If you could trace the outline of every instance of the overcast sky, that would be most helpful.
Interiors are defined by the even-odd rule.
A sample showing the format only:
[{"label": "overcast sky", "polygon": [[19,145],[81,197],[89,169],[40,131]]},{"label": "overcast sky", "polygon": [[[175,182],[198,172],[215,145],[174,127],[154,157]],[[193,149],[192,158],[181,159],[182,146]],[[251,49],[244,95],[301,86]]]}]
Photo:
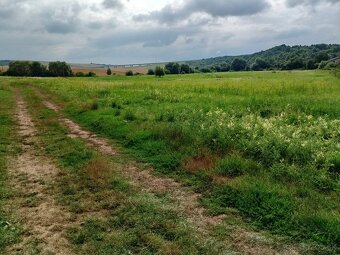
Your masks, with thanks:
[{"label": "overcast sky", "polygon": [[57,60],[63,60],[75,63],[95,63],[118,64],[197,59],[218,56],[252,53],[282,44],[294,45],[298,44],[307,45],[319,43],[340,43],[340,0],[176,0],[35,0],[0,0],[0,59]]}]

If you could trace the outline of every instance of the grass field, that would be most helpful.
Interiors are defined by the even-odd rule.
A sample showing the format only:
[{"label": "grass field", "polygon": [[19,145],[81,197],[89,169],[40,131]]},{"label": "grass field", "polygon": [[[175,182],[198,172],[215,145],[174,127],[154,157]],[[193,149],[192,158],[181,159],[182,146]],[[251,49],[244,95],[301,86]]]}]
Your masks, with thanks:
[{"label": "grass field", "polygon": [[8,181],[7,168],[7,160],[8,156],[13,154],[13,132],[14,122],[13,118],[14,104],[14,91],[7,86],[0,84],[0,139],[1,143],[0,144],[0,251],[6,246],[11,244],[18,240],[19,234],[19,230],[12,220],[11,216],[5,208],[11,197],[11,192]]},{"label": "grass field", "polygon": [[[141,161],[151,164],[159,174],[171,176],[203,195],[201,201],[211,214],[216,215],[229,212],[231,208],[235,209],[255,227],[299,240],[312,242],[324,246],[325,254],[338,250],[340,231],[339,180],[340,164],[340,80],[329,72],[315,71],[300,72],[258,72],[202,74],[170,76],[160,79],[148,76],[128,77],[119,76],[90,78],[4,79],[19,84],[30,84],[53,96],[55,101],[63,105],[68,116],[85,127],[120,144],[122,150]],[[77,243],[79,234],[71,234]],[[189,248],[195,250],[200,249],[189,243]],[[93,227],[89,221],[88,228]],[[186,244],[180,242],[179,247]]]}]

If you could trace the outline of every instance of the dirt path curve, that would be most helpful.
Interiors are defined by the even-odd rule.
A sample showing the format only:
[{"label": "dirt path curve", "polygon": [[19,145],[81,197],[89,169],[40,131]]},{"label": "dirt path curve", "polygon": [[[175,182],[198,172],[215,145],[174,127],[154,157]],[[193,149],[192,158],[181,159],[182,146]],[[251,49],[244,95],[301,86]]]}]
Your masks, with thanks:
[{"label": "dirt path curve", "polygon": [[16,117],[19,129],[18,133],[22,141],[20,154],[11,161],[9,168],[9,173],[12,187],[17,193],[10,205],[18,215],[24,227],[24,236],[22,242],[10,248],[7,252],[10,254],[48,254],[69,255],[73,254],[69,246],[68,242],[64,237],[64,231],[70,220],[71,215],[63,208],[57,205],[51,193],[51,187],[59,171],[48,159],[40,155],[36,149],[38,144],[36,136],[37,131],[27,109],[27,107],[19,92],[17,92],[17,106]]},{"label": "dirt path curve", "polygon": [[[174,207],[178,208],[185,216],[188,221],[201,233],[210,240],[209,230],[220,225],[226,225],[224,220],[226,217],[225,215],[213,216],[206,215],[206,209],[201,206],[199,201],[201,194],[193,192],[183,186],[179,183],[170,178],[162,177],[158,177],[152,174],[152,169],[141,169],[136,162],[129,162],[124,167],[121,173],[128,179],[132,180],[134,184],[140,189],[155,193],[167,193],[174,204]],[[274,255],[274,254],[295,255],[299,254],[293,247],[274,247],[273,243],[259,233],[250,231],[240,230],[232,233],[233,245],[243,254]],[[80,126],[71,120],[64,117],[60,117],[60,121],[64,123],[70,130],[70,137],[84,139],[90,147],[94,147],[98,150],[108,155],[118,155],[118,151],[111,147],[106,139],[100,138],[88,131],[83,130]],[[58,113],[62,116],[60,108],[49,100],[38,89],[34,88],[34,90],[42,99],[46,107]]]}]

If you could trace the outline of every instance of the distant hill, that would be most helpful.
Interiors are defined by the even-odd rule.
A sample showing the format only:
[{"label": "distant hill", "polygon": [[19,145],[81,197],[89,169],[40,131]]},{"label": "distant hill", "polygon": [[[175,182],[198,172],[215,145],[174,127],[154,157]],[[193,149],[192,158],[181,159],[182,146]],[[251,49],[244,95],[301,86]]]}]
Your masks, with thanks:
[{"label": "distant hill", "polygon": [[186,63],[193,67],[202,68],[212,68],[226,64],[229,65],[237,58],[245,60],[247,63],[247,67],[250,68],[255,64],[257,59],[263,60],[268,66],[268,68],[279,69],[313,69],[319,62],[340,56],[340,44],[316,44],[318,45],[304,46],[292,46],[282,45],[274,47],[270,49],[252,54],[236,56],[227,56],[212,58],[190,61],[186,61]]},{"label": "distant hill", "polygon": [[[177,61],[181,64],[187,64],[194,69],[201,71],[228,71],[230,67],[235,59],[240,59],[245,61],[245,67],[241,70],[257,70],[280,69],[284,70],[301,69],[314,69],[318,67],[321,62],[326,62],[330,59],[340,57],[340,44],[319,44],[308,46],[289,46],[284,44],[264,51],[251,54],[235,56],[226,56],[196,60],[186,61]],[[122,69],[125,73],[125,69],[135,69],[139,72],[145,73],[148,68],[153,68],[157,65],[163,66],[167,63],[145,63],[125,65],[119,65],[97,64],[93,63],[85,64],[71,64],[72,69],[81,70],[101,71],[101,72],[106,73],[106,68],[109,66],[116,69]],[[11,60],[0,60],[0,66],[7,66]],[[47,65],[49,63],[45,61],[41,64]]]},{"label": "distant hill", "polygon": [[8,60],[0,60],[0,66],[8,66],[8,64],[12,61]]}]

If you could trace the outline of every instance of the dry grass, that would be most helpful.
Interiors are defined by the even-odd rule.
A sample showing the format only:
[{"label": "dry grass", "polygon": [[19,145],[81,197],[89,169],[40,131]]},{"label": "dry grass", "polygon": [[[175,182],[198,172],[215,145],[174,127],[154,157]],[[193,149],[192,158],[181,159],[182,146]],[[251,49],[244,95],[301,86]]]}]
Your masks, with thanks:
[{"label": "dry grass", "polygon": [[[135,73],[146,74],[148,70],[146,67],[138,67],[122,68],[124,67],[114,68],[112,66],[111,71],[112,69],[112,74],[121,75],[125,75],[126,72],[130,70],[131,70]],[[84,74],[91,72],[89,71],[96,73],[97,76],[107,76],[107,68],[86,68],[72,67],[73,74],[74,73],[81,72],[86,73]]]},{"label": "dry grass", "polygon": [[85,167],[85,171],[92,180],[98,181],[101,183],[105,183],[110,179],[110,175],[112,172],[112,166],[111,162],[107,159],[103,157],[97,157],[89,162]]},{"label": "dry grass", "polygon": [[188,158],[184,163],[183,168],[190,172],[194,172],[198,170],[201,170],[210,169],[214,167],[216,162],[217,162],[218,158],[217,156],[212,154],[207,150],[203,150],[199,155],[192,157]]}]

